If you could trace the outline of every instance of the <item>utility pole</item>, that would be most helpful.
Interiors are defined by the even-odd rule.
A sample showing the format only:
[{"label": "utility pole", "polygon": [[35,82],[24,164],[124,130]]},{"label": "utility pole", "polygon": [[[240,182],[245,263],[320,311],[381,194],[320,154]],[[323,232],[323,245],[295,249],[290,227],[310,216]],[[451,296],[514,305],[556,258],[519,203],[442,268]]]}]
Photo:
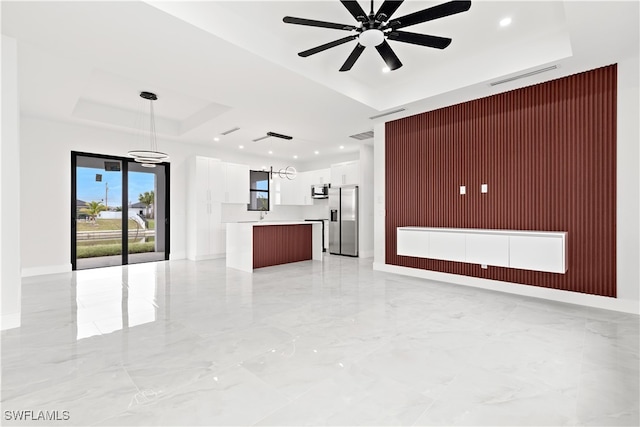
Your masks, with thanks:
[{"label": "utility pole", "polygon": [[105,207],[108,212],[108,182],[105,182]]}]

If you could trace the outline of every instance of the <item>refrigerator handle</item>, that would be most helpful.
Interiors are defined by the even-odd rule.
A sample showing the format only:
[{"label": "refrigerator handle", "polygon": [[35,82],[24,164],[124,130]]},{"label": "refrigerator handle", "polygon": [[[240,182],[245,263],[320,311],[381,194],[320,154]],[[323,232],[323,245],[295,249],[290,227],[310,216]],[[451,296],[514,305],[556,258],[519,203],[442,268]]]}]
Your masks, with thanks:
[{"label": "refrigerator handle", "polygon": [[330,212],[330,218],[331,222],[337,222],[338,220],[338,210],[336,209],[332,209]]}]

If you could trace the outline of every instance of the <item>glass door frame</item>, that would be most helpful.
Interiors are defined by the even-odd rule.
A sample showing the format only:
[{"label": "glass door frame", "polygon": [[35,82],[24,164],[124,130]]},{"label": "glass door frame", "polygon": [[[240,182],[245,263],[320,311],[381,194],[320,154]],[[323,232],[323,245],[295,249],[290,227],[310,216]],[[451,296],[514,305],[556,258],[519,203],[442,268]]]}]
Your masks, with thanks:
[{"label": "glass door frame", "polygon": [[[77,161],[77,157],[89,157],[103,159],[109,161],[117,161],[121,162],[122,183],[122,207],[128,206],[128,181],[129,163],[136,163],[133,158],[101,154],[71,151],[71,246],[71,262],[73,271],[77,271]],[[167,161],[160,164],[165,167],[165,219],[164,223],[165,241],[164,260],[169,260],[170,252],[170,165]],[[122,215],[122,260],[121,265],[129,265],[128,254],[128,215]]]}]

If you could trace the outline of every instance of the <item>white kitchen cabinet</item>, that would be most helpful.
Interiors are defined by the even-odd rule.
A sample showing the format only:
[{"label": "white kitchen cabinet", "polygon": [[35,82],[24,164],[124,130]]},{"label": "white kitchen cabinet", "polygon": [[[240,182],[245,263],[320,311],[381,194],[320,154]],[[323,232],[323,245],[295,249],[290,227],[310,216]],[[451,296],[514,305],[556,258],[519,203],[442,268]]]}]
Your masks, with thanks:
[{"label": "white kitchen cabinet", "polygon": [[359,174],[359,161],[351,161],[331,165],[331,182],[332,186],[351,185],[355,185],[359,184],[360,179]]},{"label": "white kitchen cabinet", "polygon": [[224,178],[223,165],[221,160],[197,156],[189,160],[187,191],[187,259],[196,260],[209,259],[223,257],[225,252],[225,239],[223,226],[221,222],[221,202]]},{"label": "white kitchen cabinet", "polygon": [[567,270],[567,252],[568,232],[470,229],[430,228],[428,227],[397,227],[397,255],[454,261],[491,266],[496,266],[565,274]]},{"label": "white kitchen cabinet", "polygon": [[279,201],[276,197],[276,204],[283,205],[297,205],[295,206],[309,205],[313,205],[313,199],[311,196],[311,188],[313,176],[313,172],[299,172],[294,180],[290,180],[286,178],[274,177],[274,187],[278,188],[280,194]]},{"label": "white kitchen cabinet", "polygon": [[314,170],[308,172],[310,175],[309,179],[310,185],[320,185],[329,184],[331,181],[331,171],[330,167],[325,169]]},{"label": "white kitchen cabinet", "polygon": [[224,190],[222,200],[224,203],[237,204],[249,204],[250,200],[249,188],[250,184],[250,179],[249,166],[240,164],[230,163],[223,163],[224,177]]},{"label": "white kitchen cabinet", "polygon": [[279,188],[280,196],[280,200],[275,202],[280,205],[294,205],[298,204],[300,199],[298,187],[297,182],[298,176],[295,180],[290,180],[286,178],[281,178],[276,176],[274,179],[274,187]]}]

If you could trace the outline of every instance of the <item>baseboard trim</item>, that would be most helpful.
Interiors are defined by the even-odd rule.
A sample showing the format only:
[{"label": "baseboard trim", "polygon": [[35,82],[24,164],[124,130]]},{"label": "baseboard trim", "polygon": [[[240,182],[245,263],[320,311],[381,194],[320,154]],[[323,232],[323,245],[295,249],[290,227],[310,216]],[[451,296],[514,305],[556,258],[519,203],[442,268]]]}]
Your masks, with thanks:
[{"label": "baseboard trim", "polygon": [[478,288],[543,299],[572,304],[633,314],[640,315],[640,302],[636,301],[613,298],[567,291],[499,281],[452,274],[386,264],[374,262],[373,266],[374,270],[437,281]]},{"label": "baseboard trim", "polygon": [[53,274],[66,273],[72,271],[72,266],[69,262],[69,264],[56,265],[35,267],[30,267],[22,268],[21,273],[21,277],[28,277],[44,275]]},{"label": "baseboard trim", "polygon": [[0,317],[0,330],[5,330],[20,327],[21,321],[21,314],[19,311],[18,313],[4,314]]},{"label": "baseboard trim", "polygon": [[359,257],[362,258],[372,258],[374,255],[374,251],[372,250],[368,250],[362,251],[363,250],[359,251]]},{"label": "baseboard trim", "polygon": [[174,260],[183,260],[187,258],[186,254],[185,252],[182,252],[178,253],[170,253],[169,258],[169,260],[173,261]]}]

